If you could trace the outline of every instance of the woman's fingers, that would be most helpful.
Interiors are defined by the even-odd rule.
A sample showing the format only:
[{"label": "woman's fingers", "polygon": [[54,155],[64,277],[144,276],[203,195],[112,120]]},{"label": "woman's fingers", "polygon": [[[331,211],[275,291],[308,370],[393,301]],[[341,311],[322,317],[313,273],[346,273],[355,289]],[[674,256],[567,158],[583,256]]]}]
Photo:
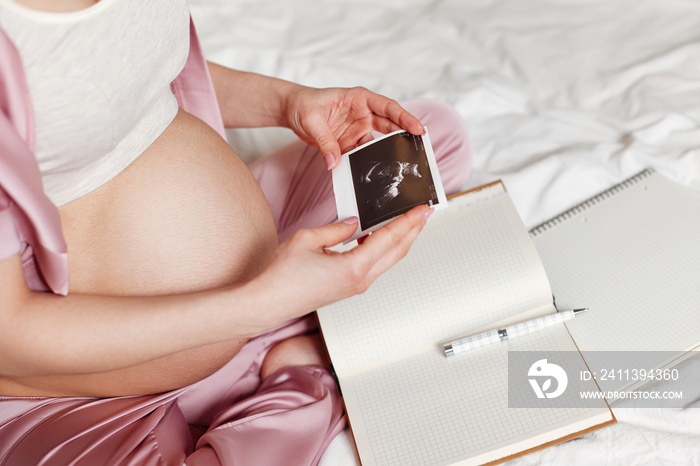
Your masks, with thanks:
[{"label": "woman's fingers", "polygon": [[[406,256],[425,224],[425,218],[420,223],[412,228],[405,234],[404,234],[393,247],[392,251],[376,262],[370,270],[368,275],[371,280],[375,280],[379,276],[385,272]],[[432,210],[427,211],[432,213]]]},{"label": "woman's fingers", "polygon": [[334,168],[341,154],[341,148],[337,137],[329,124],[328,118],[325,114],[324,107],[314,107],[312,111],[305,111],[291,120],[297,122],[296,126],[292,128],[302,140],[317,147],[322,155],[324,163],[328,170]]},{"label": "woman's fingers", "polygon": [[305,242],[305,245],[311,249],[332,247],[350,238],[356,231],[358,224],[358,217],[351,217],[342,221],[329,224],[321,227],[304,230],[300,230],[301,241]]},{"label": "woman's fingers", "polygon": [[362,278],[368,285],[405,256],[421,230],[432,211],[429,206],[417,206],[402,216],[397,218],[385,226],[375,231],[365,239],[364,243],[348,253],[359,269],[366,271],[366,276]]},{"label": "woman's fingers", "polygon": [[319,149],[328,171],[336,166],[342,152],[346,151],[371,140],[371,131],[377,131],[385,134],[402,129],[416,135],[423,134],[424,130],[420,122],[412,115],[400,106],[397,102],[363,88],[344,89],[338,88],[329,89],[309,89],[295,94],[294,103],[289,105],[288,118],[290,126],[303,140],[315,146]]},{"label": "woman's fingers", "polygon": [[361,145],[374,139],[373,131],[383,134],[387,134],[404,129],[394,122],[387,118],[374,114],[368,118],[361,121],[352,121],[338,139],[343,154]]},{"label": "woman's fingers", "polygon": [[[341,149],[341,153],[345,153],[374,139],[373,131],[383,134],[388,134],[400,130],[406,130],[406,129],[390,119],[373,113],[371,116],[365,119],[350,122],[338,139],[339,144]],[[424,133],[424,129],[419,122],[420,130],[418,134]]]},{"label": "woman's fingers", "polygon": [[371,279],[373,280],[394,265],[406,255],[424,226],[427,219],[432,213],[433,209],[425,205],[415,209],[410,213],[415,216],[414,225],[406,233],[402,234],[398,240],[393,245],[392,251],[375,264],[370,273]]},{"label": "woman's fingers", "polygon": [[373,115],[372,122],[372,129],[381,133],[386,134],[403,129],[403,128],[393,121],[388,118],[381,116],[377,115]]},{"label": "woman's fingers", "polygon": [[375,114],[390,120],[402,128],[415,135],[423,134],[424,130],[419,120],[398,104],[398,102],[375,93],[370,93],[367,99],[367,104],[370,110]]}]

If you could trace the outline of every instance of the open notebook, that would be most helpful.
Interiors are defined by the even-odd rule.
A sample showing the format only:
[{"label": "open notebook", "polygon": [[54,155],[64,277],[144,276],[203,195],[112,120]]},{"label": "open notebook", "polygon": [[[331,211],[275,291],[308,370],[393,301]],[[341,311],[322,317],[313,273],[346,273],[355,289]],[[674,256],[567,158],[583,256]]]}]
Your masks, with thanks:
[{"label": "open notebook", "polygon": [[[407,256],[375,282],[367,292],[319,310],[320,326],[342,390],[350,424],[362,464],[402,465],[479,464],[507,459],[522,452],[566,439],[615,420],[604,400],[592,400],[575,408],[509,408],[515,397],[534,397],[530,389],[508,395],[508,352],[515,350],[542,351],[578,351],[564,324],[448,358],[441,343],[456,338],[555,312],[547,277],[531,240],[502,184],[496,183],[450,200],[450,208],[435,212]],[[587,368],[580,354],[569,368],[574,374]],[[588,390],[598,390],[594,382],[589,382]]]},{"label": "open notebook", "polygon": [[[605,391],[626,389],[642,385],[631,378],[629,370],[669,367],[700,345],[700,215],[700,196],[687,188],[671,181],[651,169],[647,169],[533,229],[531,236],[548,274],[557,305],[561,309],[581,302],[591,309],[586,317],[569,322],[567,326],[593,372],[597,373],[599,385]],[[602,376],[621,369],[614,378]]]}]

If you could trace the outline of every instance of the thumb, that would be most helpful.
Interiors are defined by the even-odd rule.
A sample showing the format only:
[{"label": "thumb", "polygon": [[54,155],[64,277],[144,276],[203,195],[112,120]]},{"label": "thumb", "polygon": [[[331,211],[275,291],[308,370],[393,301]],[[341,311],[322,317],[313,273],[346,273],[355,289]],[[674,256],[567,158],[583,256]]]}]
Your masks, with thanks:
[{"label": "thumb", "polygon": [[323,156],[323,159],[327,169],[330,170],[335,167],[340,157],[341,153],[340,147],[337,140],[325,120],[324,120],[315,127],[312,135],[318,148]]},{"label": "thumb", "polygon": [[358,217],[351,217],[344,220],[313,229],[315,245],[324,248],[334,246],[350,238],[355,232],[358,226]]}]

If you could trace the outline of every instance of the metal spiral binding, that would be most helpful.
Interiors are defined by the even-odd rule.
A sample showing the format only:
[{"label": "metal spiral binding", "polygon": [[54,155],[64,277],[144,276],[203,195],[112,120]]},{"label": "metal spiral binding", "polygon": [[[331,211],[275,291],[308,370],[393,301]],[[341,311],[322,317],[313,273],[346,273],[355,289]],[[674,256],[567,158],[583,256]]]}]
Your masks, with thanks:
[{"label": "metal spiral binding", "polygon": [[655,170],[651,168],[647,168],[641,172],[623,181],[587,200],[582,202],[547,221],[533,228],[529,232],[532,238],[563,222],[612,197],[631,186],[647,178],[653,174]]}]

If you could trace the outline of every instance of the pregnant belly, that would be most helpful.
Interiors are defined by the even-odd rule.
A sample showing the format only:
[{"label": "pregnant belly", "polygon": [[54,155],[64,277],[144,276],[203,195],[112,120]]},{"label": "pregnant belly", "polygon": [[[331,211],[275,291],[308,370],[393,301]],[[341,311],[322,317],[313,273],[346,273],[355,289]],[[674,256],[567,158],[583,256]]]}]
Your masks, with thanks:
[{"label": "pregnant belly", "polygon": [[[68,248],[71,293],[123,296],[141,296],[183,293],[213,288],[248,280],[258,274],[277,245],[276,229],[267,203],[255,179],[226,142],[206,124],[181,110],[168,128],[137,160],[115,178],[95,191],[60,208],[62,224]],[[185,351],[121,370],[91,374],[48,376],[12,381],[0,379],[0,393],[15,396],[114,396],[156,393],[188,385],[214,372],[239,351],[245,341],[231,341]]]},{"label": "pregnant belly", "polygon": [[250,172],[225,141],[206,124],[181,110],[164,133],[134,162],[115,178],[95,191],[62,207],[60,213],[68,248],[70,274],[70,292],[110,295],[153,295],[188,292],[217,287],[249,279],[258,274],[277,244],[276,231],[266,199]]}]

